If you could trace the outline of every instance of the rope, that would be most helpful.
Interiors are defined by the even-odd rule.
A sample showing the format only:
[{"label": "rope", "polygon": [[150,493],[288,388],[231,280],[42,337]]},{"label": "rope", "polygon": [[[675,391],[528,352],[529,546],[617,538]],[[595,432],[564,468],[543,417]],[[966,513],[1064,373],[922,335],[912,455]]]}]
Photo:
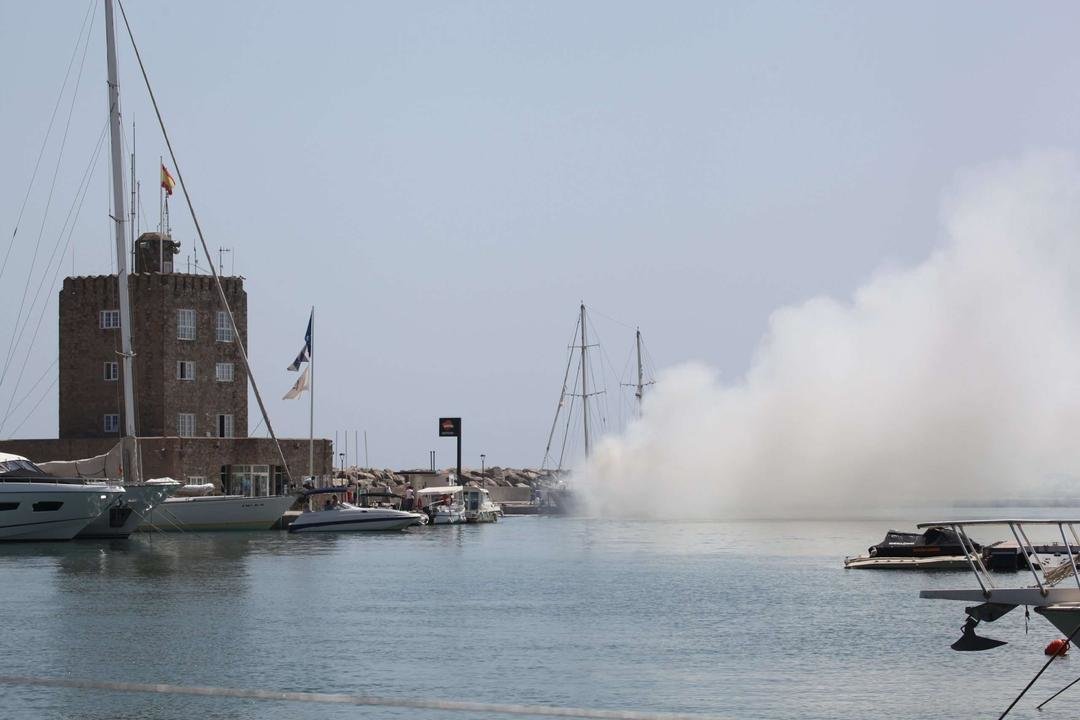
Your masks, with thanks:
[{"label": "rope", "polygon": [[54,687],[113,691],[118,692],[234,698],[243,699],[417,709],[422,710],[438,710],[525,716],[577,718],[604,720],[720,720],[719,716],[715,716],[621,710],[611,710],[535,705],[436,700],[414,700],[353,694],[282,691],[259,689],[95,681],[91,680],[32,676],[0,676],[0,684],[20,686]]},{"label": "rope", "polygon": [[[43,213],[42,222],[38,233],[30,266],[27,274],[23,292],[16,318],[16,328],[18,332],[11,335],[3,369],[0,373],[0,386],[6,377],[14,353],[14,349],[22,337],[30,319],[19,330],[19,323],[22,317],[26,299],[40,247],[60,168],[63,158],[71,122],[85,64],[90,34],[88,30],[75,84],[73,89],[67,117],[55,167]],[[49,268],[46,268],[41,275],[43,280]],[[96,14],[96,4],[91,22]]]},{"label": "rope", "polygon": [[242,359],[249,381],[270,435],[280,456],[285,476],[291,484],[292,478],[288,464],[271,424],[260,392],[257,386],[244,343],[244,337],[239,333],[233,313],[226,296],[196,214],[186,184],[152,88],[122,2],[117,0],[139,67],[172,161],[182,191],[211,273],[214,278],[222,304],[229,317],[238,350]]},{"label": "rope", "polygon": [[61,88],[59,92],[37,157],[29,184],[17,216],[11,239],[0,268],[0,278],[2,278],[15,242],[24,212],[28,202],[53,127],[57,112],[61,103],[79,47],[82,43],[82,37],[92,10],[96,12],[96,0],[90,0],[69,62]]}]

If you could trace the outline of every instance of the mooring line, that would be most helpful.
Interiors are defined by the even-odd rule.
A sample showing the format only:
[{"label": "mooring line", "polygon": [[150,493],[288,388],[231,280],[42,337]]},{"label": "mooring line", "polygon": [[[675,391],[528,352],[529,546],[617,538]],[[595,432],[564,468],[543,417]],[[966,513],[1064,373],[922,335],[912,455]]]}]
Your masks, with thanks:
[{"label": "mooring line", "polygon": [[693,714],[578,708],[551,706],[442,700],[402,699],[353,694],[282,691],[259,689],[118,682],[49,677],[0,675],[0,684],[19,686],[53,687],[121,692],[232,698],[259,700],[371,706],[544,717],[558,717],[606,720],[728,720],[719,716]]}]

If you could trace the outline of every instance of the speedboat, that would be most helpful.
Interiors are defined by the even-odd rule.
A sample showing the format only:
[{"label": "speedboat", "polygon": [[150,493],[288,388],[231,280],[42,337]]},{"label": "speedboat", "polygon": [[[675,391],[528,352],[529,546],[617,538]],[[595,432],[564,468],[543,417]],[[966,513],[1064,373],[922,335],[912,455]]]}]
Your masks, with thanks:
[{"label": "speedboat", "polygon": [[419,490],[416,494],[417,500],[420,504],[419,509],[425,513],[429,519],[429,524],[436,525],[458,524],[466,522],[464,505],[462,501],[462,486],[455,486],[430,487]]},{"label": "speedboat", "polygon": [[[908,569],[925,570],[948,569],[965,569],[969,567],[959,536],[951,528],[934,526],[926,528],[921,534],[889,530],[882,542],[869,547],[866,555],[845,558],[844,567],[848,569]],[[972,550],[980,554],[984,554],[984,548],[973,541]]]},{"label": "speedboat", "polygon": [[[423,516],[417,513],[408,512],[385,507],[362,507],[346,502],[337,502],[336,497],[320,510],[309,510],[299,515],[288,528],[290,533],[325,532],[385,531],[400,530],[423,522]],[[342,493],[342,488],[322,488],[306,491],[305,496],[310,498],[321,494]]]},{"label": "speedboat", "polygon": [[21,456],[0,453],[0,541],[21,540],[70,540],[122,498],[125,492],[122,487],[102,484],[85,484],[79,479],[70,484],[51,479],[32,463]]}]

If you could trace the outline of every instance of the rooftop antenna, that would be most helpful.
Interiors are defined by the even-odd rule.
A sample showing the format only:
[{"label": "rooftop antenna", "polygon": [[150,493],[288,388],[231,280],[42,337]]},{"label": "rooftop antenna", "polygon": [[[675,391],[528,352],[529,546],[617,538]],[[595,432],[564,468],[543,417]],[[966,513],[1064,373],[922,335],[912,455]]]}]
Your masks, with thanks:
[{"label": "rooftop antenna", "polygon": [[230,253],[233,251],[229,248],[219,247],[219,262],[218,266],[223,272],[224,268],[223,257],[225,253]]}]

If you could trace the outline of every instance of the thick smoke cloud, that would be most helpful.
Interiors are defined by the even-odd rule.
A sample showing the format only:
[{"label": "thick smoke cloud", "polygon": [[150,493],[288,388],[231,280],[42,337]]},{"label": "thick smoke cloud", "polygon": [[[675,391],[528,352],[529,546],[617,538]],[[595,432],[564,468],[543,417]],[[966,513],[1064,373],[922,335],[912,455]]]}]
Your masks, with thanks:
[{"label": "thick smoke cloud", "polygon": [[880,270],[844,301],[820,296],[774,312],[745,376],[727,383],[705,365],[689,364],[666,370],[645,400],[643,416],[619,436],[605,438],[577,473],[577,484],[608,513],[661,517],[727,518],[868,516],[883,507],[919,506],[1016,496],[1052,484],[1072,488],[1067,479],[1080,473],[1080,169],[1072,155],[1042,154],[962,175],[944,201],[943,244],[915,267]]}]

